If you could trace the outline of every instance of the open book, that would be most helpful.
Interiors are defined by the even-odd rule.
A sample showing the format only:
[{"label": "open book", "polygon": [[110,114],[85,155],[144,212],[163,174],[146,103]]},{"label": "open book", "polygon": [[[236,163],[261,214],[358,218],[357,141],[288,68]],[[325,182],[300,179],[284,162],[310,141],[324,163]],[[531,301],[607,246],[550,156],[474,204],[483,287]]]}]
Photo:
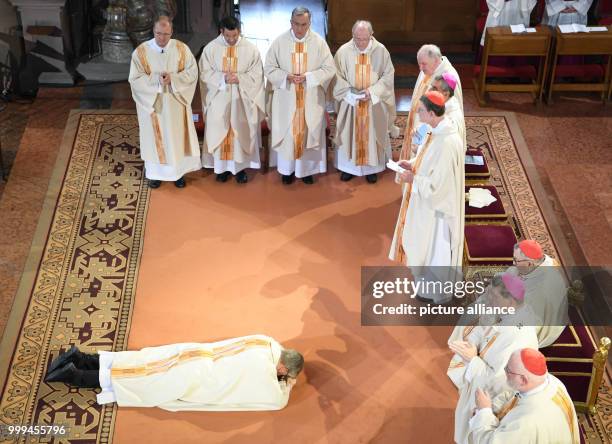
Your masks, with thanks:
[{"label": "open book", "polygon": [[567,24],[563,25],[559,25],[559,30],[560,28],[561,33],[568,33],[589,32],[605,32],[608,30],[606,26],[592,27],[588,27],[584,25],[580,24]]}]

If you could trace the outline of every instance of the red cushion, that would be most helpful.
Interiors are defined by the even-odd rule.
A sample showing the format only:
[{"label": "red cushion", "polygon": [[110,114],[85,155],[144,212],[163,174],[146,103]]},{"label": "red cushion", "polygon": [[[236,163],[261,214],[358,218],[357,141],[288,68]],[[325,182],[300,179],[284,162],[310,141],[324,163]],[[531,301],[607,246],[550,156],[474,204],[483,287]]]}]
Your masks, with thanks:
[{"label": "red cushion", "polygon": [[487,15],[488,13],[488,5],[486,0],[480,0],[479,3],[479,12],[482,14]]},{"label": "red cushion", "polygon": [[[537,71],[535,67],[531,65],[507,66],[495,66],[487,65],[487,77],[514,77],[535,79],[537,76]],[[475,65],[473,70],[475,78],[479,76],[481,69],[481,65]]]},{"label": "red cushion", "polygon": [[512,264],[513,250],[517,240],[512,227],[505,225],[484,225],[465,225],[465,244],[466,252],[470,264]]},{"label": "red cushion", "polygon": [[[612,25],[612,16],[608,17],[605,17],[600,19],[598,23],[598,25]],[[612,11],[611,12],[612,14]]]},{"label": "red cushion", "polygon": [[[550,358],[570,358],[591,359],[596,350],[596,346],[593,339],[588,330],[583,319],[575,306],[570,305],[568,312],[573,331],[567,326],[555,343],[541,350],[544,355]],[[566,344],[575,345],[580,346],[569,346]]]},{"label": "red cushion", "polygon": [[471,188],[484,188],[490,190],[492,195],[497,199],[494,203],[482,208],[477,208],[469,206],[467,200],[465,203],[465,216],[477,216],[486,220],[487,216],[506,216],[506,212],[498,192],[495,186],[491,185],[477,185],[475,186],[466,186],[465,190],[467,194]]},{"label": "red cushion", "polygon": [[556,68],[555,74],[555,78],[570,77],[578,77],[599,78],[603,78],[605,74],[604,68],[598,64],[570,65],[562,65],[558,64]]}]

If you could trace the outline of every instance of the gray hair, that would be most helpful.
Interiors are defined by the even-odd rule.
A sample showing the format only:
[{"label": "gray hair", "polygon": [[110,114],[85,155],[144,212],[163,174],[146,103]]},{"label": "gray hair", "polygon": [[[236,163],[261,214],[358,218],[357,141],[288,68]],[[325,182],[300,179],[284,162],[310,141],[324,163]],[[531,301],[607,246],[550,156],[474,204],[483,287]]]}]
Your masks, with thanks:
[{"label": "gray hair", "polygon": [[357,20],[354,24],[352,28],[352,34],[354,34],[357,27],[365,27],[368,31],[371,36],[374,33],[373,28],[371,22],[366,20]]},{"label": "gray hair", "polygon": [[300,6],[293,9],[291,15],[291,19],[292,19],[296,16],[308,15],[308,18],[310,22],[312,16],[310,11],[307,7]]},{"label": "gray hair", "polygon": [[449,95],[449,98],[454,96],[454,89],[450,87],[442,75],[435,77],[435,80],[440,82],[441,88],[443,91]]},{"label": "gray hair", "polygon": [[296,378],[303,368],[304,364],[304,358],[300,353],[293,349],[283,349],[281,352],[280,360],[284,365],[287,369],[287,376],[291,378]]},{"label": "gray hair", "polygon": [[438,46],[431,44],[426,44],[422,46],[421,47],[417,53],[417,58],[421,55],[426,55],[428,58],[432,59],[437,59],[437,60],[441,59],[442,55],[440,48]]}]

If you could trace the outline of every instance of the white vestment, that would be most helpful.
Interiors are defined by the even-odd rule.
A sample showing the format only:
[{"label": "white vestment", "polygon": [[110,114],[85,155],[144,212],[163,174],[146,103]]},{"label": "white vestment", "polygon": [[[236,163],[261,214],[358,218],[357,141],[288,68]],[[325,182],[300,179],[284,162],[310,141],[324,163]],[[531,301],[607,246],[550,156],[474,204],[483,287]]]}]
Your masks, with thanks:
[{"label": "white vestment", "polygon": [[[188,46],[172,38],[164,48],[159,47],[153,39],[142,44],[132,53],[129,80],[138,115],[141,157],[145,162],[145,177],[153,180],[176,181],[186,173],[201,169],[199,144],[193,121],[191,104],[197,83],[198,70],[196,62]],[[163,71],[171,75],[171,85],[161,86],[160,75]]]},{"label": "white vestment", "polygon": [[522,24],[526,27],[529,27],[531,12],[538,0],[487,0],[487,3],[489,11],[487,17],[480,44],[482,46],[484,43],[486,32],[486,28],[508,25],[517,25]]},{"label": "white vestment", "polygon": [[103,390],[98,396],[98,404],[117,402],[118,406],[139,407],[158,407],[170,411],[193,410],[216,411],[279,410],[287,405],[291,386],[278,380],[276,367],[279,361],[282,348],[274,339],[263,335],[252,335],[211,343],[185,343],[146,348],[139,351],[100,352],[100,384]]},{"label": "white vestment", "polygon": [[[240,38],[234,46],[228,45],[221,34],[204,48],[199,64],[200,70],[200,85],[203,111],[205,115],[205,134],[202,152],[202,163],[205,168],[214,168],[215,173],[219,174],[228,171],[235,174],[246,168],[260,168],[259,152],[261,143],[260,126],[265,114],[265,96],[262,65],[260,54],[256,46],[244,38]],[[228,72],[236,73],[239,84],[226,84],[224,75]]]},{"label": "white vestment", "polygon": [[403,184],[403,193],[402,202],[389,255],[389,259],[399,261],[410,267],[426,267],[439,266],[452,267],[457,271],[461,267],[464,235],[462,228],[464,201],[464,157],[459,155],[462,149],[463,143],[453,122],[444,118],[425,140],[424,145],[417,156],[410,161],[416,171],[412,184]]},{"label": "white vestment", "polygon": [[[337,113],[335,142],[336,146],[335,167],[342,171],[357,176],[362,176],[378,173],[384,170],[387,159],[391,157],[391,150],[389,134],[396,128],[394,124],[396,113],[394,86],[394,68],[389,53],[385,47],[372,37],[368,46],[361,52],[352,40],[341,46],[334,57],[337,73],[333,89]],[[371,101],[360,103],[351,89],[360,91],[367,89],[370,93]]]},{"label": "white vestment", "polygon": [[[546,0],[546,5],[542,22],[544,24],[554,27],[558,25],[573,24],[578,24],[587,25],[588,19],[588,12],[592,4],[593,0],[573,0],[569,1],[559,0]],[[573,7],[577,12],[566,13],[560,12],[569,7]]]},{"label": "white vestment", "polygon": [[[519,275],[525,282],[525,302],[531,306],[536,316],[542,320],[537,329],[539,344],[540,348],[546,347],[554,343],[561,334],[568,323],[568,312],[567,285],[560,267],[552,257],[545,255],[543,263],[527,275]],[[516,268],[512,267],[508,271],[518,274]]]},{"label": "white vestment", "polygon": [[404,138],[401,157],[407,159],[413,156],[415,147],[412,146],[412,137],[421,124],[420,120],[416,111],[419,103],[420,97],[430,90],[431,84],[434,79],[446,73],[450,73],[458,80],[454,92],[454,96],[463,114],[463,99],[461,82],[458,73],[447,58],[442,56],[440,63],[431,76],[427,76],[420,70],[411,99],[410,111],[407,118],[406,127],[404,131]]},{"label": "white vestment", "polygon": [[504,368],[511,354],[516,350],[524,348],[539,348],[535,328],[537,320],[530,307],[524,303],[512,316],[500,317],[501,321],[497,324],[485,316],[481,317],[478,325],[472,327],[468,326],[463,329],[461,340],[467,341],[476,346],[479,355],[466,362],[456,353],[450,362],[447,374],[459,390],[459,399],[455,412],[455,442],[461,444],[467,442],[469,420],[475,407],[475,394],[478,387],[485,390],[494,396],[506,389]]},{"label": "white vestment", "polygon": [[[326,172],[326,120],[325,115],[326,93],[329,85],[335,74],[335,68],[329,48],[324,39],[311,30],[301,39],[297,39],[290,29],[273,41],[267,53],[264,68],[264,74],[268,81],[266,86],[268,94],[267,103],[271,131],[270,142],[270,166],[276,166],[280,174],[289,175],[293,173],[299,178]],[[305,85],[297,86],[287,80],[288,74],[300,74],[306,77]]]},{"label": "white vestment", "polygon": [[497,396],[492,403],[492,408],[479,409],[469,422],[469,435],[468,442],[472,444],[505,444],[509,443],[540,444],[548,443],[563,444],[580,444],[580,432],[574,405],[563,383],[553,375],[547,373],[545,383],[525,393],[518,393],[511,391],[507,391]]}]

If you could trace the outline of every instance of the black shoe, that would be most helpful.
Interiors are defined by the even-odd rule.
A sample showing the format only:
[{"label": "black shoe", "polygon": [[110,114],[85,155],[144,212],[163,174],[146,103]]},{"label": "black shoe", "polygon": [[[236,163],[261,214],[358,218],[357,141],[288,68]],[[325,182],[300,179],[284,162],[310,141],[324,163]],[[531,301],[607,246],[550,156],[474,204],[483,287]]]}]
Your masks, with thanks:
[{"label": "black shoe", "polygon": [[370,175],[366,175],[366,179],[368,183],[373,184],[377,182],[377,174],[368,174]]},{"label": "black shoe", "polygon": [[63,382],[67,383],[69,382],[73,382],[75,378],[78,371],[74,363],[70,362],[69,363],[51,372],[48,372],[44,380],[46,382]]},{"label": "black shoe", "polygon": [[346,182],[346,181],[350,181],[354,176],[351,174],[344,172],[342,172],[340,178],[340,180]]},{"label": "black shoe", "polygon": [[314,184],[314,179],[312,175],[308,176],[307,176],[303,178],[302,179],[303,183],[307,184],[309,185]]},{"label": "black shoe", "polygon": [[290,175],[282,175],[282,183],[286,185],[289,185],[293,183],[294,179],[294,175],[292,174]]},{"label": "black shoe", "polygon": [[231,172],[227,171],[219,174],[217,174],[216,181],[221,182],[226,182]]},{"label": "black shoe", "polygon": [[175,186],[178,188],[184,188],[186,185],[185,179],[181,177],[181,178],[176,181],[175,182]]},{"label": "black shoe", "polygon": [[80,352],[76,346],[72,345],[68,351],[62,353],[56,358],[52,361],[47,371],[47,375],[51,373],[57,369],[64,366],[69,363],[74,361],[77,357]]},{"label": "black shoe", "polygon": [[149,179],[148,184],[149,188],[154,189],[159,188],[161,184],[161,181],[159,180],[153,180]]},{"label": "black shoe", "polygon": [[235,179],[237,183],[247,183],[248,181],[248,177],[245,171],[243,170],[236,174]]}]

